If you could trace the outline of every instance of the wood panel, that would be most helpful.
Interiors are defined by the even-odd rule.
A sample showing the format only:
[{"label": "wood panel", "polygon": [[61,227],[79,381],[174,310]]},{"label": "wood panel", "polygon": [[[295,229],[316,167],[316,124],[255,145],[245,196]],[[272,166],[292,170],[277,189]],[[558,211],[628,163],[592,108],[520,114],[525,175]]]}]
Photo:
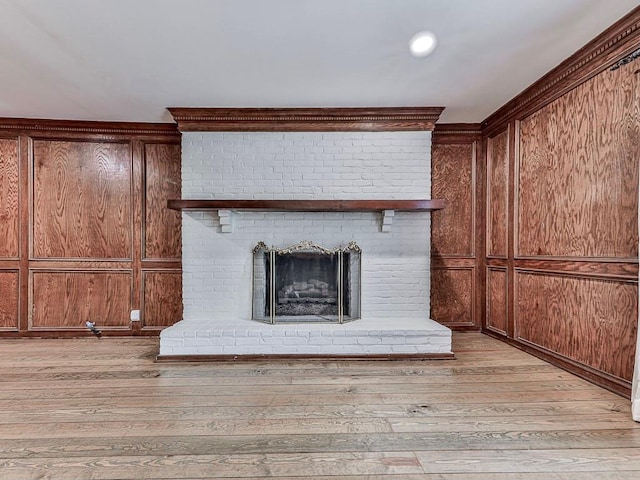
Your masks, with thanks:
[{"label": "wood panel", "polygon": [[[0,119],[0,292],[0,336],[4,338],[50,335],[66,337],[89,334],[81,318],[90,315],[105,326],[107,335],[156,335],[159,328],[142,331],[139,323],[129,325],[129,309],[141,309],[143,292],[142,270],[166,270],[180,271],[180,252],[166,257],[144,259],[145,241],[145,205],[155,209],[162,201],[153,180],[145,189],[145,144],[177,149],[178,160],[180,135],[175,125],[115,122],[93,122],[33,119]],[[169,232],[153,233],[167,225],[168,221],[151,214],[152,224],[148,244],[159,256],[177,250]],[[150,171],[166,177],[166,172],[160,172],[163,151],[151,151]],[[109,303],[96,292],[105,292],[110,296]],[[148,203],[144,197],[148,194],[153,197]],[[40,310],[45,302],[48,309]]]},{"label": "wood panel", "polygon": [[615,71],[605,71],[520,122],[520,149],[518,188],[519,207],[518,211],[517,254],[527,256],[637,257],[638,253],[638,154],[640,146],[640,76],[633,73],[633,69],[623,68]]},{"label": "wood panel", "polygon": [[79,142],[48,140],[34,140],[33,145],[34,154],[33,165],[34,198],[33,253],[36,258],[131,258],[132,229],[131,168],[131,146],[127,143]]},{"label": "wood panel", "polygon": [[167,209],[167,199],[181,197],[181,150],[179,144],[145,144],[144,149],[145,195],[145,246],[143,258],[149,258],[153,259],[166,258],[174,259],[181,258],[181,213]]},{"label": "wood panel", "polygon": [[431,274],[431,318],[444,325],[475,326],[474,312],[474,282],[475,268],[448,268],[432,267]]},{"label": "wood panel", "polygon": [[36,329],[50,329],[67,328],[86,329],[85,321],[93,321],[100,327],[128,327],[131,306],[132,276],[130,272],[38,272],[31,273],[32,291],[31,316],[31,328]]},{"label": "wood panel", "polygon": [[638,312],[638,283],[558,275],[545,275],[517,271],[515,276],[516,286],[516,337],[614,376],[630,381],[632,377]]},{"label": "wood panel", "polygon": [[487,268],[487,304],[486,327],[503,335],[507,334],[507,269]]},{"label": "wood panel", "polygon": [[19,292],[18,288],[19,282],[19,271],[0,271],[0,329],[18,329],[18,304]]},{"label": "wood panel", "polygon": [[473,256],[475,243],[474,203],[475,199],[475,147],[473,143],[459,144],[452,144],[434,143],[432,150],[432,194],[434,198],[445,199],[446,209],[432,213],[432,237],[431,250],[433,256]]},{"label": "wood panel", "polygon": [[19,258],[19,174],[18,151],[18,143],[17,139],[4,139],[0,138],[0,258]]},{"label": "wood panel", "polygon": [[142,321],[144,327],[164,327],[172,325],[182,319],[183,314],[182,295],[182,274],[179,272],[164,272],[156,271],[152,272],[146,271],[143,277],[144,286],[143,315]]},{"label": "wood panel", "polygon": [[508,217],[507,213],[508,209],[508,177],[509,131],[506,130],[487,140],[487,211],[487,255],[507,257]]},{"label": "wood panel", "polygon": [[[482,270],[490,283],[496,269],[507,269],[507,308],[506,335],[489,326],[491,320],[485,322],[485,332],[596,383],[618,392],[628,392],[637,320],[638,229],[638,154],[640,147],[640,79],[635,64],[623,65],[613,72],[608,69],[637,48],[640,31],[640,12],[637,8],[506,104],[481,124],[487,155],[487,257],[483,263],[491,268]],[[486,308],[490,310],[491,295],[499,295],[487,284]],[[506,203],[506,220],[491,205]],[[496,194],[495,186],[506,176],[505,193]],[[504,166],[495,164],[496,150],[504,151]],[[496,248],[495,237],[503,240],[506,248]],[[491,232],[497,225],[507,227],[505,232]]]}]

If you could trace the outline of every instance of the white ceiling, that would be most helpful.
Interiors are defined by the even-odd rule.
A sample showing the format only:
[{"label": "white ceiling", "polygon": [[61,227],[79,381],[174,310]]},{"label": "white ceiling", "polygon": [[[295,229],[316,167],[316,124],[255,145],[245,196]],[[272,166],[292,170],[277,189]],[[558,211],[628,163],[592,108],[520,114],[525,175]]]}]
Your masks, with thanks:
[{"label": "white ceiling", "polygon": [[[637,0],[105,0],[0,0],[0,117],[15,117],[164,122],[172,120],[165,107],[445,106],[441,122],[479,122],[639,4]],[[438,47],[429,58],[412,58],[407,43],[413,34],[426,28],[438,36]]]}]

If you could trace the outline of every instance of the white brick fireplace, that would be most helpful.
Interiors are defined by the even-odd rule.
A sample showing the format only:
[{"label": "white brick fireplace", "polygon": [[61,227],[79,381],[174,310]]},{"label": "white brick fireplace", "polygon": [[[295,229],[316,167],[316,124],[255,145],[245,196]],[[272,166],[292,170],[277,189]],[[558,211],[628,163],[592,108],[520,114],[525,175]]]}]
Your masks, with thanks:
[{"label": "white brick fireplace", "polygon": [[[392,355],[447,354],[451,352],[451,331],[429,319],[430,275],[430,212],[389,212],[385,221],[382,212],[314,212],[237,210],[233,211],[183,211],[183,320],[161,332],[160,358],[187,355]],[[430,199],[431,131],[395,131],[391,132],[184,132],[182,143],[182,199],[217,199],[290,200]],[[361,249],[361,319],[342,324],[308,323],[266,324],[252,320],[252,249],[260,242],[279,248],[290,246],[306,239],[330,249],[355,241]]]}]

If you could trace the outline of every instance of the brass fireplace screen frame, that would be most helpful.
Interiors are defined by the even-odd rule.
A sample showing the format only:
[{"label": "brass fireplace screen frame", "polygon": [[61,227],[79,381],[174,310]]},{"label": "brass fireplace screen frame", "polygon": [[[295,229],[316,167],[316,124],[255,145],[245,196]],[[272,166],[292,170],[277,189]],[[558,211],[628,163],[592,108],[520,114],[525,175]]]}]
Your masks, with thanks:
[{"label": "brass fireplace screen frame", "polygon": [[[361,248],[353,241],[346,245],[330,249],[306,240],[285,248],[268,247],[264,242],[259,242],[253,249],[253,319],[271,324],[280,323],[329,322],[336,323],[342,323],[360,318]],[[337,257],[337,272],[336,279],[337,293],[337,315],[320,315],[294,316],[289,318],[285,315],[276,315],[277,290],[276,292],[277,256],[291,255],[296,253],[311,253]],[[349,298],[348,309],[344,305],[345,289],[349,289]],[[343,284],[346,272],[348,280],[348,285]],[[267,271],[270,277],[267,283]]]}]

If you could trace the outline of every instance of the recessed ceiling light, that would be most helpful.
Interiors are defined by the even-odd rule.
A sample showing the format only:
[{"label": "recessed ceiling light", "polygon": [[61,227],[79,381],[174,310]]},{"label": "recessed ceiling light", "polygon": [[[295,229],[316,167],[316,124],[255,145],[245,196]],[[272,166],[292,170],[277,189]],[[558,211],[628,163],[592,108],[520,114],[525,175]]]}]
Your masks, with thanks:
[{"label": "recessed ceiling light", "polygon": [[416,33],[411,39],[410,44],[410,50],[413,56],[420,57],[425,56],[429,54],[435,49],[436,45],[436,38],[434,34],[427,31]]}]

